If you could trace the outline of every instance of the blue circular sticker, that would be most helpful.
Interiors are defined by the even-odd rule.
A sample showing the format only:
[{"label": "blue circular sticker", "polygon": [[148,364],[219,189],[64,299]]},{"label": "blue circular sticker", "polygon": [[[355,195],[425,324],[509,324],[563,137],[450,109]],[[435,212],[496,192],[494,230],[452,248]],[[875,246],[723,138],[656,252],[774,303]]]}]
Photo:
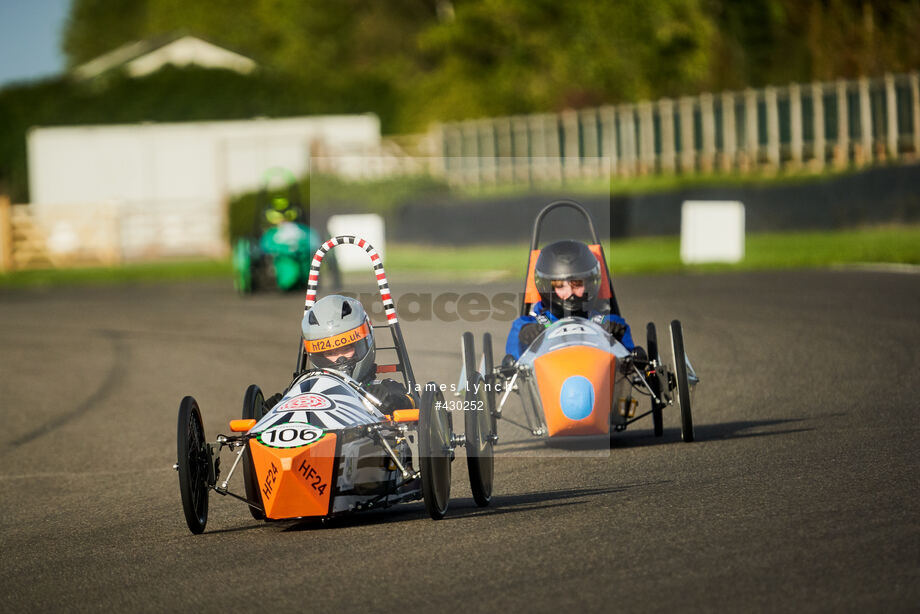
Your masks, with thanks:
[{"label": "blue circular sticker", "polygon": [[575,375],[566,379],[562,386],[560,396],[560,406],[564,415],[572,420],[580,420],[589,416],[593,411],[595,396],[593,384],[585,376]]}]

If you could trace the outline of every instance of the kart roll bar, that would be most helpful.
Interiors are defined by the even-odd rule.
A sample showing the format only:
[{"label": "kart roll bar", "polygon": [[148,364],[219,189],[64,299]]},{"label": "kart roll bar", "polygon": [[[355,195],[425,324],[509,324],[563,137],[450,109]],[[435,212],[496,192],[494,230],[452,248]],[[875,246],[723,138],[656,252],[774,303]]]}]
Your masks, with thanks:
[{"label": "kart roll bar", "polygon": [[[545,216],[555,208],[568,207],[574,209],[580,213],[586,222],[594,245],[599,245],[602,263],[607,273],[607,281],[610,293],[609,305],[612,313],[619,315],[620,311],[614,290],[605,252],[602,244],[599,240],[589,213],[582,205],[572,200],[556,200],[546,206],[538,213],[533,226],[530,252],[527,271],[525,277],[524,296],[527,292],[527,279],[535,262],[530,262],[530,258],[534,251],[539,250],[539,240],[542,222]],[[521,316],[527,315],[530,305],[526,304],[526,299],[521,302]]]},{"label": "kart roll bar", "polygon": [[[415,396],[416,388],[414,376],[399,325],[395,308],[381,258],[371,244],[362,238],[351,235],[339,235],[329,239],[320,246],[314,254],[308,279],[306,292],[304,314],[312,308],[316,300],[320,267],[327,252],[340,245],[356,245],[367,252],[371,261],[387,320],[394,342],[394,346],[399,362],[397,369],[401,371],[405,379],[409,394]],[[295,378],[306,369],[307,358],[304,346],[300,343],[296,369],[294,374]]]}]

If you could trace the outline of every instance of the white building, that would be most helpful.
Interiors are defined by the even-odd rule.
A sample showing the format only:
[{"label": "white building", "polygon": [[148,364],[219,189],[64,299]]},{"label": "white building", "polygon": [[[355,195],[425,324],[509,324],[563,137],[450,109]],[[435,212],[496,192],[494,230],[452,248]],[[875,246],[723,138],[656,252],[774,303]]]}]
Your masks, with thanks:
[{"label": "white building", "polygon": [[115,220],[108,239],[124,259],[177,255],[202,255],[221,256],[226,254],[226,203],[231,196],[257,188],[267,168],[284,167],[299,177],[309,174],[311,155],[337,156],[342,168],[361,169],[366,154],[379,151],[381,138],[379,119],[372,114],[350,116],[327,116],[229,121],[38,128],[31,129],[27,138],[29,185],[33,214],[48,234],[51,250],[85,249],[75,228],[86,225],[86,216],[98,215]]},{"label": "white building", "polygon": [[140,77],[153,73],[167,65],[184,66],[193,65],[204,68],[223,69],[233,70],[242,74],[249,74],[257,68],[257,63],[249,58],[194,36],[185,34],[175,34],[170,36],[133,42],[123,45],[73,69],[70,73],[79,80],[91,79],[111,70],[122,69],[131,77]]}]

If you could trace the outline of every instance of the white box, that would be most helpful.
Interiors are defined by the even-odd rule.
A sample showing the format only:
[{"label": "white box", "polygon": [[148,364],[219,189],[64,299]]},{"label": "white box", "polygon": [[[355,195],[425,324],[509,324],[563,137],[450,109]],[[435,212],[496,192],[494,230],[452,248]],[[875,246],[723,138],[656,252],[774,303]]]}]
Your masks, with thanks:
[{"label": "white box", "polygon": [[744,256],[745,228],[745,214],[744,205],[737,201],[684,201],[681,210],[681,237],[680,250],[682,263],[689,264],[716,262],[733,263],[741,261]]},{"label": "white box", "polygon": [[[383,218],[376,214],[345,214],[331,216],[328,221],[327,226],[330,236],[347,235],[352,235],[365,240],[375,249],[386,267],[386,261],[384,257],[385,229]],[[338,265],[341,271],[370,271],[373,265],[367,252],[363,248],[346,244],[334,248],[334,254]]]}]

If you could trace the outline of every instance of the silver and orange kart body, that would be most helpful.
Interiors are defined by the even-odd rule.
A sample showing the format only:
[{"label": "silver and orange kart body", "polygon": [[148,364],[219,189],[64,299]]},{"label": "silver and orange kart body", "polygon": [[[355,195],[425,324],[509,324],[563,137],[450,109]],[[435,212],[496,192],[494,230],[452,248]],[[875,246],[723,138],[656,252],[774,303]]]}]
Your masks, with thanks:
[{"label": "silver and orange kart body", "polygon": [[404,467],[411,467],[413,458],[417,458],[417,441],[404,424],[396,424],[341,380],[329,375],[308,372],[296,380],[280,401],[249,431],[248,445],[257,479],[262,506],[267,519],[322,517],[367,507],[384,506],[421,497],[420,483],[414,471],[405,477],[393,458],[380,442],[384,440]]},{"label": "silver and orange kart body", "polygon": [[559,320],[547,328],[521,356],[517,363],[518,388],[530,430],[535,435],[548,437],[608,434],[612,426],[626,421],[626,416],[615,408],[622,391],[630,387],[618,367],[629,355],[629,350],[613,338],[599,325],[587,319],[571,317]]}]

